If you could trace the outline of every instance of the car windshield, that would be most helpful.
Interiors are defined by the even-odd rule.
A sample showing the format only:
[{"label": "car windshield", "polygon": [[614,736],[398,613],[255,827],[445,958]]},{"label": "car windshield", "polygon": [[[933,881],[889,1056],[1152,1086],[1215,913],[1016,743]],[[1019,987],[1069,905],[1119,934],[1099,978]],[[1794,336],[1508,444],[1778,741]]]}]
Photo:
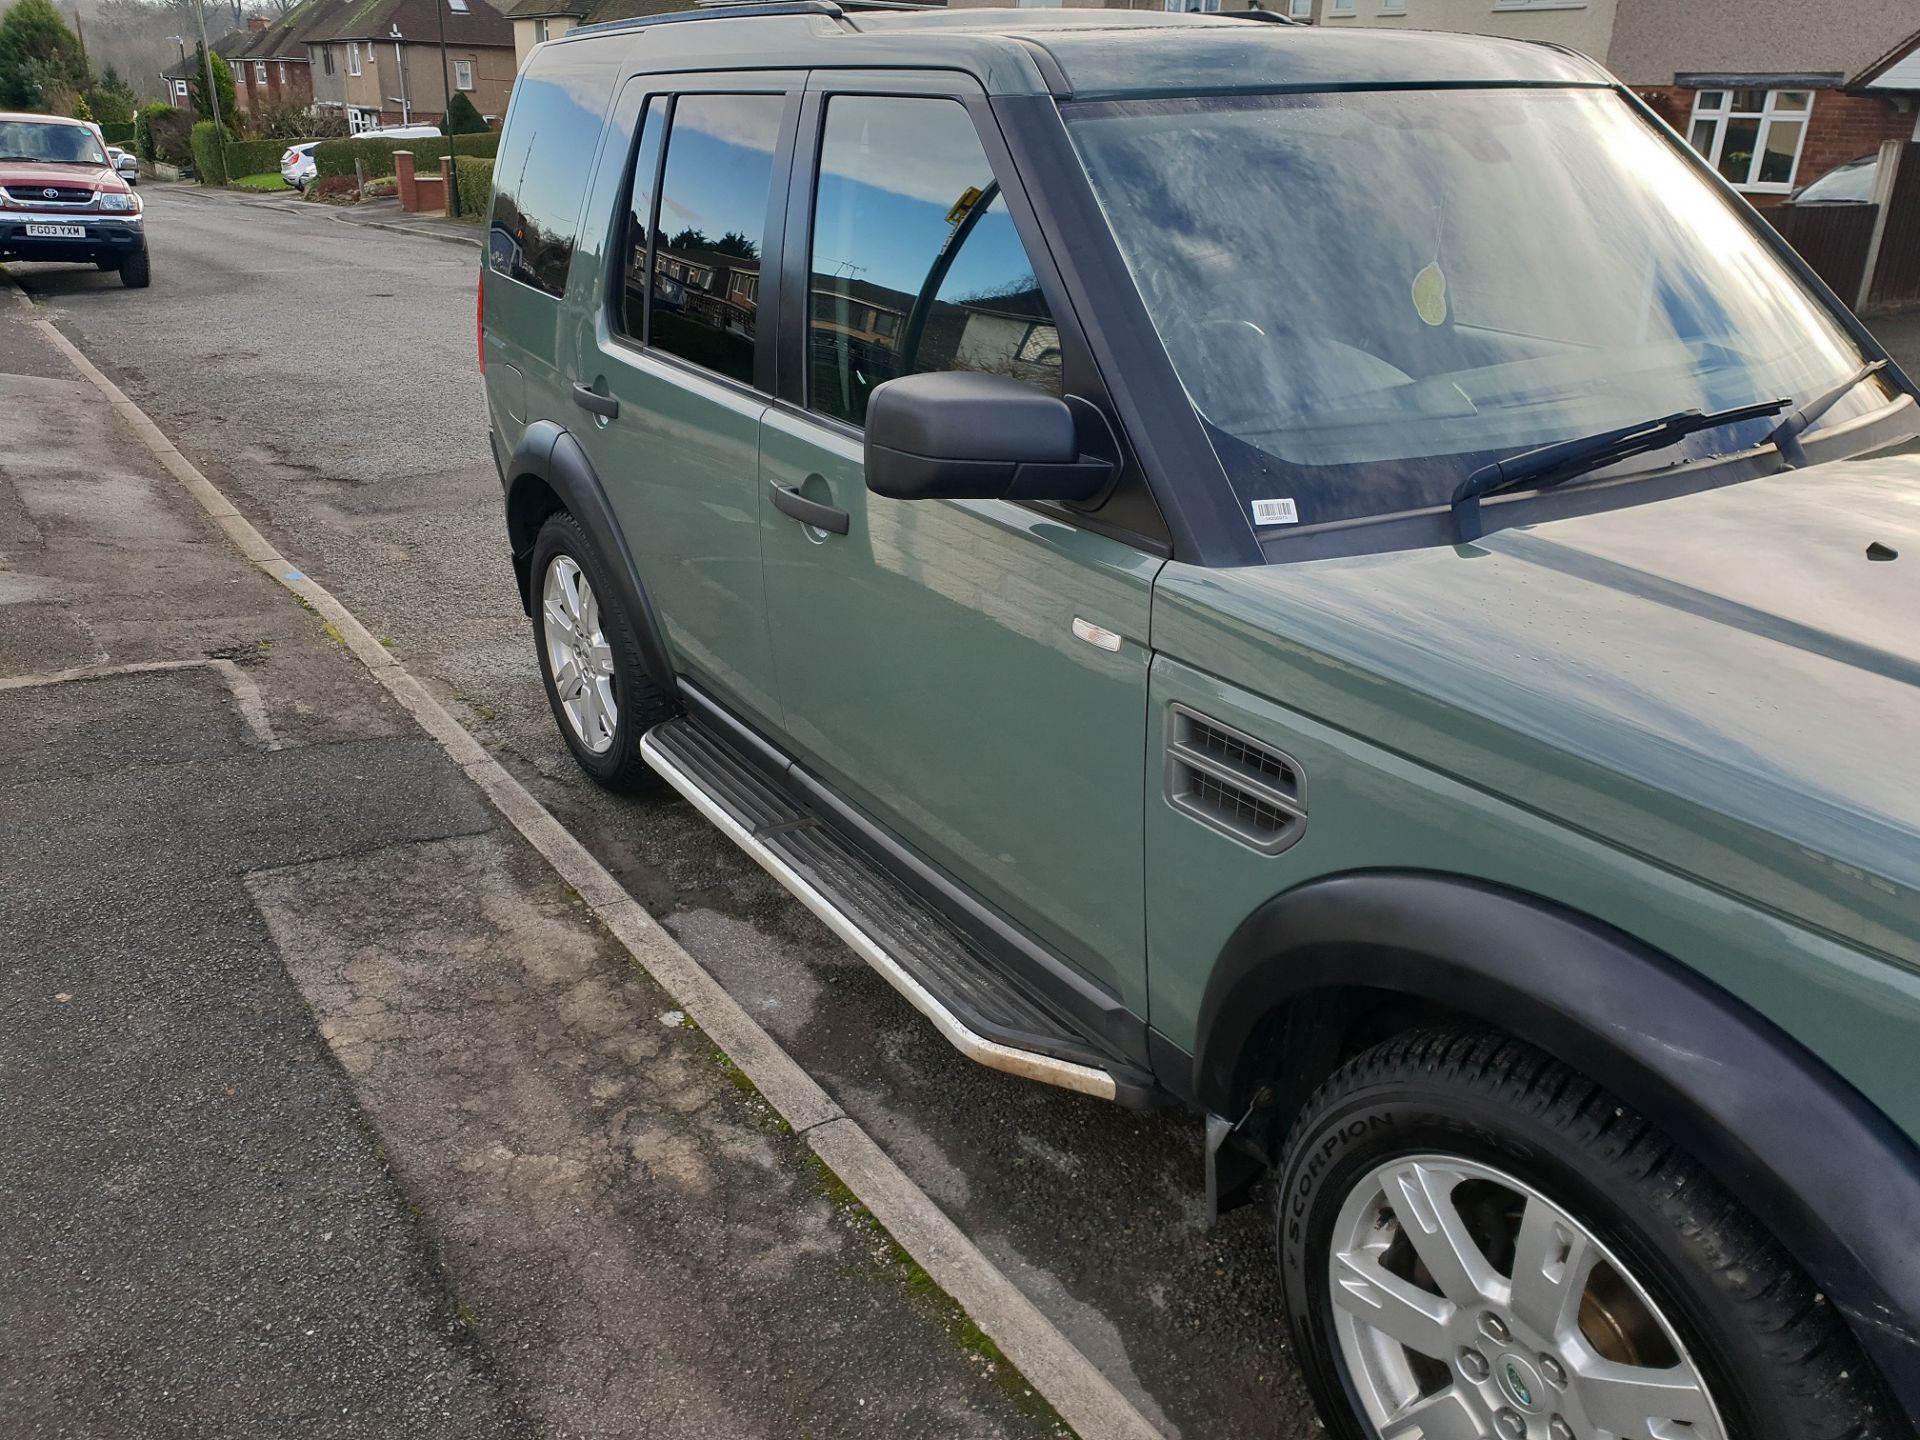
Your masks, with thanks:
[{"label": "car windshield", "polygon": [[[1863,363],[1855,342],[1658,132],[1604,88],[1375,92],[1090,103],[1067,107],[1075,144],[1161,339],[1255,523],[1312,525],[1442,506],[1475,468],[1518,452],[1693,407],[1709,411],[1822,392]],[[1760,418],[1693,436],[1651,462],[1656,467],[1759,444],[1772,424]],[[1885,406],[1890,391],[1876,378],[1831,408],[1826,426]]]},{"label": "car windshield", "polygon": [[1844,163],[1803,188],[1792,197],[1800,203],[1866,203],[1872,201],[1877,175],[1877,155],[1869,155]]},{"label": "car windshield", "polygon": [[91,165],[103,165],[107,163],[100,144],[91,130],[82,125],[20,121],[0,121],[0,160],[14,160]]}]

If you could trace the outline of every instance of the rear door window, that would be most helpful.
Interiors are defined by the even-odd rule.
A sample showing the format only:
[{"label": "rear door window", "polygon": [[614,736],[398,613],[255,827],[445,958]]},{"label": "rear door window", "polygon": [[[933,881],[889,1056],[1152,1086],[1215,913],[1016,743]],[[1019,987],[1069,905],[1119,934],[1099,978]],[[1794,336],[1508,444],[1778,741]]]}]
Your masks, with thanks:
[{"label": "rear door window", "polygon": [[[660,189],[651,229],[652,273],[643,332],[646,344],[740,382],[753,383],[762,257],[775,169],[775,152],[787,101],[782,94],[688,94],[674,100]],[[630,224],[624,264],[629,280],[646,268],[644,221]],[[637,338],[631,291],[620,313],[628,334]],[[640,219],[645,205],[635,201],[633,218]]]},{"label": "rear door window", "polygon": [[586,42],[550,46],[534,57],[515,85],[511,109],[495,162],[495,190],[487,241],[488,266],[492,271],[553,296],[563,296],[578,233],[582,201],[620,61],[620,47]]},{"label": "rear door window", "polygon": [[929,371],[975,371],[1012,376],[1059,395],[1062,389],[1060,338],[1053,318],[965,105],[948,98],[841,95],[828,100],[821,151],[810,264],[808,397],[814,411],[858,426],[873,388],[896,376]]}]

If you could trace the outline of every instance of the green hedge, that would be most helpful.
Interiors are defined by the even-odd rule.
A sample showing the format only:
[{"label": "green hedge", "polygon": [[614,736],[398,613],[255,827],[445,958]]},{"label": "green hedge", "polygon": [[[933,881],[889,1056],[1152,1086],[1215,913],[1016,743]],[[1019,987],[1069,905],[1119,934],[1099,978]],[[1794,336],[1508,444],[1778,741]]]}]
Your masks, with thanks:
[{"label": "green hedge", "polygon": [[226,168],[220,166],[220,151],[211,121],[202,121],[193,126],[192,139],[196,172],[201,184],[220,185],[228,184],[228,178],[278,172],[281,157],[290,143],[282,140],[241,140],[228,136],[225,147]]},{"label": "green hedge", "polygon": [[214,123],[210,119],[194,123],[191,133],[191,146],[196,176],[200,184],[225,185],[227,176],[221,157],[221,147]]},{"label": "green hedge", "polygon": [[170,121],[177,113],[173,107],[163,102],[153,102],[141,107],[137,113],[134,124],[136,152],[141,159],[150,161],[165,158],[158,153],[153,126],[156,121],[164,123]]},{"label": "green hedge", "polygon": [[457,218],[485,218],[491,194],[495,161],[489,158],[470,157],[463,154],[456,157],[458,203]]},{"label": "green hedge", "polygon": [[[417,171],[431,173],[437,171],[440,158],[449,153],[449,138],[422,137],[412,140],[346,138],[322,143],[314,152],[317,176],[354,176],[356,159],[364,160],[368,178],[394,174],[393,154],[402,149],[414,153]],[[498,146],[498,134],[455,136],[457,155],[493,158]]]},{"label": "green hedge", "polygon": [[135,123],[130,122],[102,124],[100,128],[107,144],[117,146],[123,149],[132,149],[135,138]]}]

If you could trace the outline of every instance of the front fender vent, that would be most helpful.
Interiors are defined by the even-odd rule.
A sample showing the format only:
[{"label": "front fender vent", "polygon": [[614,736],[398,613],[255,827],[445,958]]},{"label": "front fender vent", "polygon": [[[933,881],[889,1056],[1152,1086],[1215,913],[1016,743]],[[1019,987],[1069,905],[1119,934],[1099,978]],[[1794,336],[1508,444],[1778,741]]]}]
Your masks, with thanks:
[{"label": "front fender vent", "polygon": [[1168,800],[1175,807],[1255,850],[1273,855],[1287,848],[1303,835],[1306,823],[1305,784],[1299,765],[1285,753],[1180,705],[1171,707],[1167,770]]}]

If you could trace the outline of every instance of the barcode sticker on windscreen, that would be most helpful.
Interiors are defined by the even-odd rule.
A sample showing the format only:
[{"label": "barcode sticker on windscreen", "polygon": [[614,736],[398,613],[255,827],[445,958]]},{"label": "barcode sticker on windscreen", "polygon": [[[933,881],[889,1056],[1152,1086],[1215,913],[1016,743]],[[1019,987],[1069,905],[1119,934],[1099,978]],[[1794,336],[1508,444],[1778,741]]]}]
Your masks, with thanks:
[{"label": "barcode sticker on windscreen", "polygon": [[1255,499],[1252,503],[1253,518],[1256,526],[1261,526],[1299,523],[1296,502],[1292,498]]}]

